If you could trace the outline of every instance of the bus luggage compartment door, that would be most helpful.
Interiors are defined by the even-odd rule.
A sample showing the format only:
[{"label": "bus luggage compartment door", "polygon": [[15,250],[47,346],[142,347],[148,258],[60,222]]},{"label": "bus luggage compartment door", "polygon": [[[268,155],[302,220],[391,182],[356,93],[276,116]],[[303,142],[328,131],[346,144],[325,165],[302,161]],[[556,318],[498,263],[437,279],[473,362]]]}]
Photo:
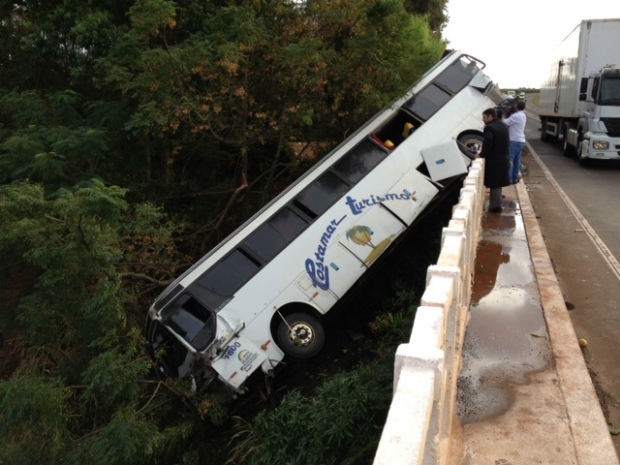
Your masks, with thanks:
[{"label": "bus luggage compartment door", "polygon": [[[305,273],[297,282],[298,286],[309,298],[315,304],[325,313],[338,299],[344,295],[365,270],[365,266],[350,250],[339,243],[337,237],[334,237],[331,243],[324,249],[319,245],[313,249],[315,253],[306,259],[305,266]],[[342,238],[347,229],[343,229],[339,234]]]},{"label": "bus luggage compartment door", "polygon": [[340,236],[339,241],[342,246],[358,258],[360,266],[365,270],[373,264],[391,244],[396,237],[405,230],[406,225],[382,205],[382,199],[392,198],[396,201],[409,202],[411,196],[410,192],[389,193],[384,196],[371,195],[363,199],[354,199],[355,203],[350,204],[354,217],[344,234]]},{"label": "bus luggage compartment door", "polygon": [[396,183],[391,191],[398,194],[386,198],[382,203],[403,221],[409,225],[418,217],[440,190],[425,176],[416,170],[411,170]]},{"label": "bus luggage compartment door", "polygon": [[422,156],[425,162],[430,175],[431,179],[436,182],[452,177],[467,173],[468,164],[466,162],[464,156],[458,147],[456,141],[451,140],[444,143],[429,147],[421,151]]}]

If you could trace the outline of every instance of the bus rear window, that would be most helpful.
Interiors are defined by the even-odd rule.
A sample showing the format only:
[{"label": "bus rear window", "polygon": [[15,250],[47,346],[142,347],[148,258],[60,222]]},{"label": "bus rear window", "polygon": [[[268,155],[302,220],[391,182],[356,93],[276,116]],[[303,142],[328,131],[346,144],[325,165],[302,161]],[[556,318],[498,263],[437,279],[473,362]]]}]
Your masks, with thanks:
[{"label": "bus rear window", "polygon": [[475,61],[464,56],[461,57],[461,58],[453,63],[436,78],[433,82],[437,84],[444,89],[454,94],[457,93],[465,87],[479,70],[479,69]]}]

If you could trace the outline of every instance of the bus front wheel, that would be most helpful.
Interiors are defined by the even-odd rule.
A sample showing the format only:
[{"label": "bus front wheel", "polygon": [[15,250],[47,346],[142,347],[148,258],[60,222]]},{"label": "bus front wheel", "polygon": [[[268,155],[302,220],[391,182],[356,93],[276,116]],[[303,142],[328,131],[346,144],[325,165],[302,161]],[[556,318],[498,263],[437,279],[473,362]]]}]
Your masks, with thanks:
[{"label": "bus front wheel", "polygon": [[310,314],[302,312],[297,312],[284,316],[279,323],[277,330],[277,338],[280,346],[287,356],[297,359],[308,359],[317,355],[322,349],[325,343],[326,338],[324,329],[319,319]]}]

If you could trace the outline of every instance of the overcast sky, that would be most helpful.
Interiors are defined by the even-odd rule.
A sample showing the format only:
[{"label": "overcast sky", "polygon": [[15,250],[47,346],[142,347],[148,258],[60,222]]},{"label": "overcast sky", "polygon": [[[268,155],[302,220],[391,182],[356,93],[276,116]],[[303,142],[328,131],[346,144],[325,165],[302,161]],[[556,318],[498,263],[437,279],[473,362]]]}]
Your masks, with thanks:
[{"label": "overcast sky", "polygon": [[[448,46],[472,55],[487,64],[486,73],[503,89],[522,87],[538,88],[548,72],[547,58],[555,46],[583,19],[620,18],[620,0],[448,0],[448,23],[442,34],[449,42]],[[620,44],[609,44],[616,47]]]}]

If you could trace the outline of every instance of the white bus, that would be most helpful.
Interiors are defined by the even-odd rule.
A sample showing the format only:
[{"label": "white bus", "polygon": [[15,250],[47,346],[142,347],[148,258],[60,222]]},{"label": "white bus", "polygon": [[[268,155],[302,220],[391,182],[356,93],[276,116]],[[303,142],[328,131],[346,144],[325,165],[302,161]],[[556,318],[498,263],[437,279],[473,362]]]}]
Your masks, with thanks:
[{"label": "white bus", "polygon": [[189,377],[198,385],[217,379],[234,390],[242,393],[247,378],[260,367],[268,374],[286,357],[305,359],[317,355],[326,340],[321,320],[380,256],[420,215],[430,203],[455,183],[460,183],[480,148],[483,126],[481,115],[484,109],[495,106],[501,98],[499,90],[482,71],[484,64],[471,56],[452,50],[400,98],[375,116],[202,258],[164,290],[147,312],[146,334],[157,368],[164,376]]}]

